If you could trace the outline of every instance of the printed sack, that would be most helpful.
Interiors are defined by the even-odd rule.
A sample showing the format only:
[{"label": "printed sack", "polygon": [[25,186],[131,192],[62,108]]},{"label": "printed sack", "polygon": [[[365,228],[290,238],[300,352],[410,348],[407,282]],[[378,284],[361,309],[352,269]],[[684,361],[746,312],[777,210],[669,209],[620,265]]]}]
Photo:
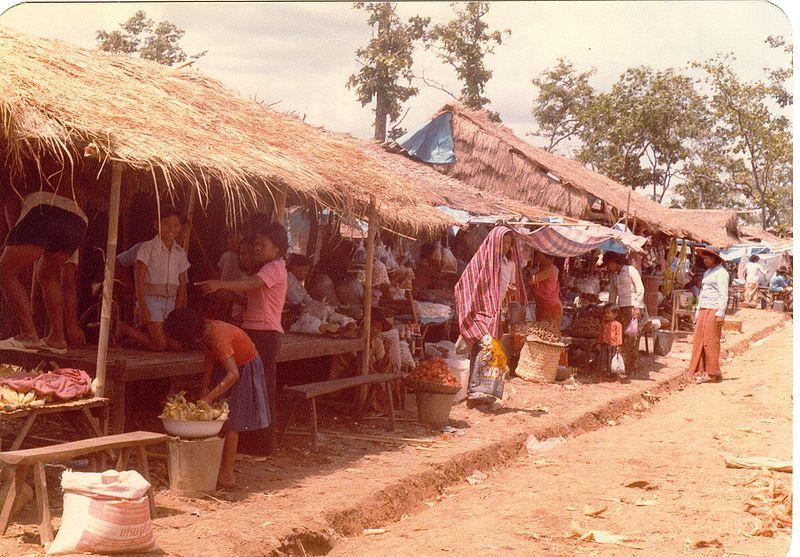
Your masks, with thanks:
[{"label": "printed sack", "polygon": [[147,494],[150,485],[137,471],[123,471],[111,476],[112,481],[103,481],[103,474],[65,471],[62,476],[62,488],[64,492],[64,505],[61,526],[55,539],[47,550],[48,555],[80,553],[112,554],[123,553],[143,553],[159,551],[154,538]]}]

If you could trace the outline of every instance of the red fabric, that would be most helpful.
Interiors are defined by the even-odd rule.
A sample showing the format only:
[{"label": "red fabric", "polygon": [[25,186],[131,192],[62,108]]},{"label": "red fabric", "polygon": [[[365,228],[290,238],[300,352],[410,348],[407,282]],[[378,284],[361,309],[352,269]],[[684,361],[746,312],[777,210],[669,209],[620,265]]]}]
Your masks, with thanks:
[{"label": "red fabric", "polygon": [[[505,226],[498,226],[491,231],[470,261],[455,287],[456,305],[459,318],[459,328],[462,336],[469,345],[478,341],[487,333],[498,339],[500,338],[501,326],[500,320],[502,303],[500,289],[500,270],[502,266],[502,239],[507,233],[512,235],[512,245],[516,246],[516,236],[512,230]],[[519,250],[515,248],[516,258],[516,278],[517,290],[525,300],[525,291],[520,271],[522,267],[519,257]]]},{"label": "red fabric", "polygon": [[601,325],[597,340],[599,343],[617,347],[622,345],[622,336],[623,332],[621,323],[617,321],[604,322],[601,323]]},{"label": "red fabric", "polygon": [[721,372],[719,360],[721,347],[720,342],[722,330],[722,324],[717,322],[716,309],[712,308],[701,308],[696,322],[692,356],[688,372],[690,376],[706,374],[710,376],[720,376]]},{"label": "red fabric", "polygon": [[43,397],[48,396],[61,400],[70,400],[83,397],[91,393],[91,379],[85,371],[76,369],[65,368],[56,370],[33,377],[26,375],[15,375],[0,381],[0,385],[4,385],[20,393],[35,392],[37,396]]},{"label": "red fabric", "polygon": [[259,355],[255,345],[246,333],[240,328],[225,322],[213,320],[207,320],[210,330],[210,338],[208,343],[204,345],[208,354],[219,362],[223,362],[232,356],[239,367],[248,364]]}]

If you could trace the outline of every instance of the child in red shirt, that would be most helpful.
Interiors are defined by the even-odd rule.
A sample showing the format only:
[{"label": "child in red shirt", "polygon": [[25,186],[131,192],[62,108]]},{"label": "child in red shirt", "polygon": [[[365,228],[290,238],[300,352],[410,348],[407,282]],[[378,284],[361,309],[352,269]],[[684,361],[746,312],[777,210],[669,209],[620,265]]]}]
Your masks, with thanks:
[{"label": "child in red shirt", "polygon": [[197,311],[182,307],[171,312],[165,322],[165,331],[169,337],[185,345],[197,343],[205,352],[205,363],[202,384],[202,396],[199,400],[210,404],[227,397],[229,408],[229,416],[222,430],[225,440],[218,482],[220,487],[235,487],[234,466],[238,443],[238,432],[266,428],[270,423],[270,416],[264,367],[254,344],[243,330],[228,323],[203,318]]},{"label": "child in red shirt", "polygon": [[624,375],[619,375],[612,370],[612,360],[615,355],[622,353],[622,324],[617,320],[620,310],[616,304],[607,304],[603,307],[602,319],[598,336],[596,342],[598,351],[597,362],[598,371],[603,374],[608,375],[616,375],[622,380],[626,379]]}]

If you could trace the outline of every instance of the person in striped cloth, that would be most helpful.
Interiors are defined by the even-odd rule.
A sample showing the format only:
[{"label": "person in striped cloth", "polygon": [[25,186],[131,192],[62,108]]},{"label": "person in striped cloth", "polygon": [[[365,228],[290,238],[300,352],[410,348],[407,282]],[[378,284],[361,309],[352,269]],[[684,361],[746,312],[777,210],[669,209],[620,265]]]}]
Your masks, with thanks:
[{"label": "person in striped cloth", "polygon": [[491,407],[495,401],[503,399],[503,377],[491,372],[483,373],[488,366],[475,365],[482,344],[489,344],[482,339],[487,335],[496,340],[500,340],[502,332],[501,318],[503,302],[512,284],[516,284],[516,292],[524,298],[525,292],[520,272],[519,251],[515,249],[515,234],[510,228],[501,225],[494,228],[485,239],[459,279],[455,289],[460,334],[470,348],[470,378],[467,403],[468,407]]}]

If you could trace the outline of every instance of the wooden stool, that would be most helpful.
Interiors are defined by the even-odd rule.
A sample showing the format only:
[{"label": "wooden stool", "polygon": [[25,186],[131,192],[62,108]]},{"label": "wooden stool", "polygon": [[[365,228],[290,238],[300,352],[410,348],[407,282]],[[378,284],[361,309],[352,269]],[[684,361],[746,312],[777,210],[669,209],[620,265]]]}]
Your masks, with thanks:
[{"label": "wooden stool", "polygon": [[[141,431],[100,437],[44,447],[14,451],[0,452],[0,464],[4,465],[4,475],[6,479],[0,491],[0,500],[2,504],[0,511],[0,534],[4,535],[7,529],[16,498],[20,493],[31,467],[33,468],[37,514],[39,522],[40,540],[43,546],[53,541],[53,534],[44,464],[74,459],[81,456],[111,450],[119,450],[118,466],[125,464],[125,453],[130,450],[138,450],[140,472],[147,481],[151,483],[146,453],[147,446],[166,442],[170,438],[163,434]],[[150,505],[151,518],[155,517],[156,510],[152,486],[147,493]]]}]

